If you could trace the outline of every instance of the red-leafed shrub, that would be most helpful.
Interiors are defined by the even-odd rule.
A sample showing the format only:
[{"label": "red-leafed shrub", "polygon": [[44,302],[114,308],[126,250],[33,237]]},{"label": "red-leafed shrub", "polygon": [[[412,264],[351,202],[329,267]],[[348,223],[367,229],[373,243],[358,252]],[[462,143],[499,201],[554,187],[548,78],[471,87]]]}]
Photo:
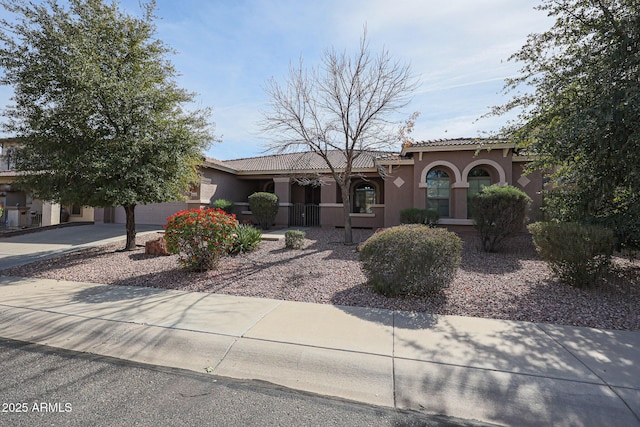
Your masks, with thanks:
[{"label": "red-leafed shrub", "polygon": [[199,271],[209,270],[215,268],[219,259],[230,251],[234,241],[236,228],[239,224],[234,215],[230,215],[219,209],[192,209],[179,212],[168,218],[165,228],[165,239],[168,251],[173,254],[179,254],[181,264],[187,269]]}]

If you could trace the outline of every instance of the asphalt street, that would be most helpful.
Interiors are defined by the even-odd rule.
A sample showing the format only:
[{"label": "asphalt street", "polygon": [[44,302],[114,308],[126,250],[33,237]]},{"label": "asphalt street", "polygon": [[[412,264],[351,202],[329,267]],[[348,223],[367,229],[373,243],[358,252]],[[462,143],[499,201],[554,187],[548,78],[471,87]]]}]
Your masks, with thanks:
[{"label": "asphalt street", "polygon": [[159,367],[0,338],[0,426],[112,426],[116,425],[157,426],[392,426],[480,426],[484,424],[442,417],[427,416],[418,412],[402,411],[303,393],[261,382],[236,380],[188,371]]}]

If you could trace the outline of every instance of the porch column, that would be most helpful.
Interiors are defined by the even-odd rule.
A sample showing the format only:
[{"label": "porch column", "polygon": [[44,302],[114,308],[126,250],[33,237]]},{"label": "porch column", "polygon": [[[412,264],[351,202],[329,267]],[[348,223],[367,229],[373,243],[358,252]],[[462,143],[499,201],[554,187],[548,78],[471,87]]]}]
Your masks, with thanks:
[{"label": "porch column", "polygon": [[323,227],[330,227],[344,225],[344,218],[341,204],[336,203],[337,199],[337,188],[335,179],[331,177],[321,177],[322,184],[321,188],[320,219],[320,225]]},{"label": "porch column", "polygon": [[321,190],[321,204],[330,203],[335,204],[337,199],[336,194],[336,183],[335,179],[327,177],[320,177],[322,184],[320,188]]},{"label": "porch column", "polygon": [[51,203],[42,201],[42,221],[41,226],[47,226],[60,224],[60,204],[56,203]]},{"label": "porch column", "polygon": [[279,209],[275,221],[276,225],[289,225],[289,208],[291,205],[291,185],[289,177],[277,177],[273,178],[274,184],[274,193],[278,196],[279,202]]},{"label": "porch column", "polygon": [[467,182],[465,183],[454,183],[451,187],[451,192],[450,196],[451,200],[451,207],[450,218],[457,219],[467,219],[467,191],[469,187],[469,183]]}]

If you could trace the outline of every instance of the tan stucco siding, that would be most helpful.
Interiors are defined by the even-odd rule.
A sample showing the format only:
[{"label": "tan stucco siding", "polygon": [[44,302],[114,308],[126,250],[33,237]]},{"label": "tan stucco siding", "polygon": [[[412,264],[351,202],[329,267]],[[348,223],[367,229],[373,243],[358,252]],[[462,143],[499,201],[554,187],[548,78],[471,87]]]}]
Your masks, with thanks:
[{"label": "tan stucco siding", "polygon": [[417,187],[414,176],[414,170],[412,165],[404,165],[391,168],[390,173],[385,179],[384,184],[385,192],[384,215],[384,226],[388,227],[400,224],[400,211],[405,208],[414,207]]},{"label": "tan stucco siding", "polygon": [[94,208],[92,207],[83,206],[80,210],[80,214],[75,215],[71,213],[71,207],[67,207],[68,212],[70,212],[68,222],[90,222],[94,221]]},{"label": "tan stucco siding", "polygon": [[543,175],[539,170],[528,174],[525,173],[526,163],[522,162],[518,162],[513,164],[513,177],[514,181],[513,185],[522,190],[532,199],[532,201],[528,217],[528,222],[535,222],[542,219],[541,209],[543,200],[542,192],[543,186]]},{"label": "tan stucco siding", "polygon": [[[144,205],[137,205],[135,209],[135,216],[136,224],[165,225],[167,217],[168,217],[179,211],[189,208],[186,202],[166,202],[168,203],[163,203]],[[126,218],[124,208],[120,206],[115,208],[115,215],[114,222],[122,224],[126,223]]]},{"label": "tan stucco siding", "polygon": [[467,218],[467,192],[469,187],[468,174],[474,167],[481,166],[490,173],[492,184],[509,184],[523,189],[534,201],[534,206],[539,207],[540,201],[541,177],[539,175],[527,177],[532,181],[524,187],[517,183],[523,173],[520,163],[514,163],[512,151],[508,149],[495,149],[490,151],[484,150],[477,152],[472,150],[462,151],[444,151],[434,152],[414,153],[414,168],[413,173],[415,197],[413,206],[423,208],[426,204],[426,177],[430,170],[437,168],[445,169],[451,178],[450,201],[450,219],[463,220]]},{"label": "tan stucco siding", "polygon": [[200,188],[200,200],[207,202],[212,199],[223,199],[230,200],[234,202],[246,202],[249,195],[256,190],[256,182],[249,180],[241,180],[236,176],[229,173],[212,169],[205,169],[202,173]]}]

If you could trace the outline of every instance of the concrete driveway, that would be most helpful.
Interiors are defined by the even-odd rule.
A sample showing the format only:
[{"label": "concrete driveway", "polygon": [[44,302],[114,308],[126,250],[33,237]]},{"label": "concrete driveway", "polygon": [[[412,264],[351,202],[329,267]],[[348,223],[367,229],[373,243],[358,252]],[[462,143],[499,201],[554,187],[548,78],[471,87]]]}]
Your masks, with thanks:
[{"label": "concrete driveway", "polygon": [[[127,237],[124,224],[100,224],[82,225],[46,230],[10,237],[0,238],[0,270],[48,258],[69,252],[124,239]],[[161,226],[147,225],[139,225],[135,227],[139,235],[140,234],[162,230]]]}]

